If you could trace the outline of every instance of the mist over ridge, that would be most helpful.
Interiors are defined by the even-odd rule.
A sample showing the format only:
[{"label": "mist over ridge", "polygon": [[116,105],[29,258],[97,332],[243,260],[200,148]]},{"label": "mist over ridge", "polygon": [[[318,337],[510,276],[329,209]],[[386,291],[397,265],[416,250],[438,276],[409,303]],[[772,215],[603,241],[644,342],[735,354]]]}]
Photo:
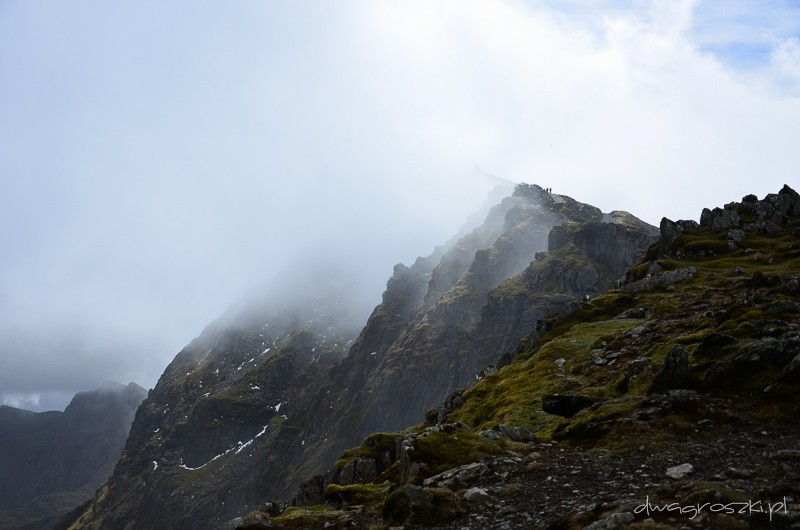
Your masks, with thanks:
[{"label": "mist over ridge", "polygon": [[247,3],[170,5],[148,0],[127,7],[95,0],[76,6],[5,2],[0,9],[0,223],[9,228],[0,234],[0,402],[36,409],[62,408],[76,391],[91,389],[108,379],[153,386],[172,356],[237,300],[261,296],[265,284],[302,289],[302,264],[349,272],[358,282],[350,288],[361,315],[377,302],[395,263],[409,264],[455,234],[466,216],[481,205],[494,180],[470,171],[475,165],[510,181],[534,182],[608,211],[625,210],[656,226],[662,216],[686,220],[722,196],[764,195],[795,179],[800,160],[795,144],[800,134],[800,17],[794,3],[778,0],[765,7],[734,0],[723,11],[710,0],[646,3],[606,0],[588,6],[565,0],[377,4],[358,0],[284,5]]}]

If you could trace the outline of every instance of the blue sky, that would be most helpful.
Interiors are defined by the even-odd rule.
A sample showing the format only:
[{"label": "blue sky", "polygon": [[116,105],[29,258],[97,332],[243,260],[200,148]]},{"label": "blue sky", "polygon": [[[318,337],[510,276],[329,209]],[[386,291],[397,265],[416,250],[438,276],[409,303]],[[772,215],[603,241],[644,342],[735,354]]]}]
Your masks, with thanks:
[{"label": "blue sky", "polygon": [[476,166],[505,180],[535,182],[607,210],[624,209],[656,225],[661,218],[698,218],[701,208],[778,190],[785,182],[799,189],[800,85],[800,3],[787,1],[584,2],[580,1],[368,2],[107,2],[56,3],[33,0],[0,0],[0,234],[0,401],[35,408],[63,406],[64,397],[111,379],[151,386],[174,355],[211,320],[258,286],[299,280],[285,272],[311,260],[346,270],[361,280],[353,301],[368,308],[375,304],[395,262],[409,263],[449,238],[495,182],[473,171]]},{"label": "blue sky", "polygon": [[702,1],[697,3],[693,13],[692,37],[697,43],[700,50],[710,53],[734,68],[763,68],[770,60],[775,47],[788,40],[797,39],[800,34],[800,4],[795,0],[774,0],[756,1]]}]

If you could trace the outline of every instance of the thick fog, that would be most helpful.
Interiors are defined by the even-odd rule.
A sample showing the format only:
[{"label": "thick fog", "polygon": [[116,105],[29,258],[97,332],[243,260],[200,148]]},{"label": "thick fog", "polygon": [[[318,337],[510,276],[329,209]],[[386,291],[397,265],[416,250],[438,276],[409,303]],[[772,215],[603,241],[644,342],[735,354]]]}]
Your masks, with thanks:
[{"label": "thick fog", "polygon": [[11,0],[0,6],[0,403],[39,410],[64,406],[71,395],[112,380],[151,387],[176,352],[232,304],[272,285],[308,287],[309,271],[330,270],[353,278],[352,301],[365,315],[376,303],[395,262],[411,263],[451,237],[500,179],[536,183],[606,210],[624,209],[655,225],[662,218],[697,218],[702,207],[777,191],[785,182],[800,188],[800,6],[792,1],[580,2],[576,1],[310,2],[39,2]]}]

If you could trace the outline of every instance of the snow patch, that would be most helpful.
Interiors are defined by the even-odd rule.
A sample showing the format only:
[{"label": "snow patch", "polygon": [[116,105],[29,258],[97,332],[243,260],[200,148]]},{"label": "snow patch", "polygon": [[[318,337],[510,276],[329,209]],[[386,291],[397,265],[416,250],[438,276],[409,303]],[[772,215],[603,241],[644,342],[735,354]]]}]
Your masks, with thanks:
[{"label": "snow patch", "polygon": [[[197,467],[189,467],[182,463],[178,467],[191,471],[195,471],[203,468],[209,464],[231,452],[234,449],[232,448],[222,453],[217,455],[207,462]],[[182,458],[181,461],[182,462]]]},{"label": "snow patch", "polygon": [[251,439],[246,442],[239,441],[235,447],[232,447],[224,452],[215,456],[207,462],[197,467],[192,468],[182,463],[182,458],[179,467],[191,471],[195,471],[203,468],[218,459],[232,452],[237,456],[243,449],[252,444],[255,439],[265,434],[268,426],[264,426],[260,432],[258,433]]},{"label": "snow patch", "polygon": [[237,450],[236,448],[235,454],[239,454],[243,449],[252,444],[253,441],[257,438],[263,435],[266,431],[268,426],[264,426],[262,430],[258,433],[253,438],[246,442],[245,443],[239,442],[239,446]]}]

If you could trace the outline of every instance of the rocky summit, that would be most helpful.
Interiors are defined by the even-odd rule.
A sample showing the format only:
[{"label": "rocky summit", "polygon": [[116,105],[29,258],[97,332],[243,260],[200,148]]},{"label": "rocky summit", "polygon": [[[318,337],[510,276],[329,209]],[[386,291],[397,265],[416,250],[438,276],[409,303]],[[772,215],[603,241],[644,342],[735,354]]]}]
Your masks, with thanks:
[{"label": "rocky summit", "polygon": [[694,518],[657,507],[756,501],[788,505],[775,524],[795,525],[798,471],[796,450],[800,299],[800,198],[790,187],[760,200],[753,196],[701,214],[701,222],[663,220],[658,230],[624,212],[609,213],[525,183],[489,211],[483,224],[409,266],[397,265],[381,300],[364,325],[347,317],[344,293],[292,308],[260,301],[216,322],[176,357],[138,412],[124,452],[113,475],[80,516],[70,521],[72,528],[376,528],[430,526],[438,528],[671,528],[698,523],[710,528],[759,528],[764,514],[741,515],[699,510]]}]

